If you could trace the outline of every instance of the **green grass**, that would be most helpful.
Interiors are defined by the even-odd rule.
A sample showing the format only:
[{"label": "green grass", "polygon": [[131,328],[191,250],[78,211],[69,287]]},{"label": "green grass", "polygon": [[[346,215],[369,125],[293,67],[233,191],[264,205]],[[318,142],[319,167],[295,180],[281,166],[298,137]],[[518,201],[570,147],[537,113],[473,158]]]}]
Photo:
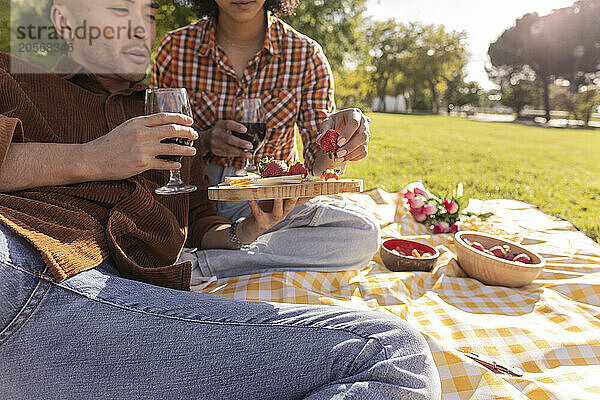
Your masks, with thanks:
[{"label": "green grass", "polygon": [[530,127],[507,123],[474,122],[460,118],[436,116],[413,116],[382,114],[372,114],[372,136],[368,159],[348,165],[346,176],[364,179],[365,189],[378,187],[390,192],[398,191],[410,182],[422,181],[426,187],[443,194],[451,192],[460,181],[464,183],[466,196],[481,199],[502,198],[517,199],[538,206],[544,211],[569,220],[594,240],[600,240],[600,130],[571,130]]}]

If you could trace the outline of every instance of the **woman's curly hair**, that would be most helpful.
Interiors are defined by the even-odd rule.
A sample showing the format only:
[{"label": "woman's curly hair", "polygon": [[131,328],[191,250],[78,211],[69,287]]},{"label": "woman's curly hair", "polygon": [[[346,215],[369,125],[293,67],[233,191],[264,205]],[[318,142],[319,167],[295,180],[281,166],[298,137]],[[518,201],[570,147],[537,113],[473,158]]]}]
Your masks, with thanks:
[{"label": "woman's curly hair", "polygon": [[[292,14],[295,10],[300,0],[265,0],[264,9],[271,12],[276,15],[288,14]],[[192,8],[199,18],[207,16],[218,16],[218,4],[213,0],[190,0]]]}]

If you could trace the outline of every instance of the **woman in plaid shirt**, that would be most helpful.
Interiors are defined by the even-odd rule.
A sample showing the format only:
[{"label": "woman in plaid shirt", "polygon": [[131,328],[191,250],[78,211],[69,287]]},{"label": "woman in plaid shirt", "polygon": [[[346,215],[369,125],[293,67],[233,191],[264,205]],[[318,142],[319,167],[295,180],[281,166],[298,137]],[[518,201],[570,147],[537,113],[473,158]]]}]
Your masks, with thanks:
[{"label": "woman in plaid shirt", "polygon": [[[305,166],[317,176],[326,169],[338,167],[344,170],[346,162],[362,160],[367,154],[370,120],[355,108],[335,113],[334,84],[330,66],[320,46],[279,19],[275,15],[294,11],[298,1],[207,0],[191,1],[201,20],[190,25],[168,33],[160,44],[152,71],[151,87],[184,87],[188,89],[196,117],[195,127],[199,131],[198,152],[205,155],[206,172],[212,184],[217,184],[234,175],[251,155],[252,144],[234,136],[231,131],[244,133],[247,129],[234,119],[233,110],[236,99],[260,97],[266,114],[267,130],[267,143],[258,151],[257,158],[269,157],[293,163],[299,159],[295,138],[296,126],[303,141]],[[239,251],[210,250],[198,252],[203,275],[222,277],[287,269],[336,270],[366,266],[379,246],[379,227],[372,215],[362,207],[332,198],[318,198],[298,207],[282,222]],[[251,211],[248,202],[218,202],[218,214],[242,225]],[[319,148],[320,135],[328,129],[336,129],[340,134],[340,149],[332,160]]]}]

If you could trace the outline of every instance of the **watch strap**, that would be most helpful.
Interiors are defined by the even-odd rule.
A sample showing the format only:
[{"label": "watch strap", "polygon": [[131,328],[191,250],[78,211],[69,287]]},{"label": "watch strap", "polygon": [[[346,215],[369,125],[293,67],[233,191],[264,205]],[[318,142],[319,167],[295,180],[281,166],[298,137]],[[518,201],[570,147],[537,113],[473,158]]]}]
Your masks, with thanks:
[{"label": "watch strap", "polygon": [[241,249],[244,245],[239,239],[237,235],[237,230],[238,222],[233,222],[230,227],[228,231],[228,236],[230,241],[237,249]]}]

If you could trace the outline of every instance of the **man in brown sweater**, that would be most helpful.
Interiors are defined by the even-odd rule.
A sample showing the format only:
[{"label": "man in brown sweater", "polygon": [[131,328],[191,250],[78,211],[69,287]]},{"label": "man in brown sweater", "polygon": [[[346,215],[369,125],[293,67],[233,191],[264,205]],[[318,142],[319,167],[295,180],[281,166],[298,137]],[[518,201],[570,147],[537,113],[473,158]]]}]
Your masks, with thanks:
[{"label": "man in brown sweater", "polygon": [[[174,265],[183,245],[234,248],[226,232],[231,223],[218,217],[206,196],[206,179],[197,158],[186,157],[181,167],[183,179],[200,187],[194,195],[156,196],[153,190],[167,181],[166,169],[179,166],[154,159],[159,154],[192,155],[193,150],[159,143],[162,138],[177,136],[196,138],[191,121],[179,115],[143,116],[143,86],[137,82],[143,77],[153,39],[156,4],[138,0],[55,0],[52,17],[57,27],[75,27],[85,16],[89,25],[135,23],[135,35],[123,42],[106,40],[96,52],[62,32],[74,45],[74,53],[60,61],[51,75],[25,62],[0,53],[0,309],[0,398],[23,399],[56,398],[67,399],[211,398],[218,399],[327,399],[335,397],[370,399],[439,399],[439,378],[425,339],[403,321],[384,314],[352,311],[341,308],[247,302],[153,286],[121,276],[179,289],[190,288],[190,264]],[[297,202],[275,204],[270,213],[255,207],[253,227],[258,231],[238,231],[239,239],[246,240],[281,219]]]}]

